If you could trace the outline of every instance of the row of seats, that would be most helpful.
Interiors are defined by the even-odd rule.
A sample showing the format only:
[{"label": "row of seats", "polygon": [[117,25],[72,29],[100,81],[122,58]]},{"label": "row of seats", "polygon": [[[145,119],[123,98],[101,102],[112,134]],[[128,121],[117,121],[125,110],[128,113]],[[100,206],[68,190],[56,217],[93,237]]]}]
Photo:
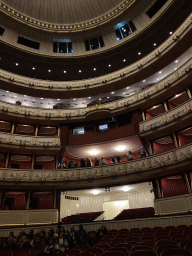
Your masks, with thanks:
[{"label": "row of seats", "polygon": [[80,223],[91,222],[95,220],[97,218],[102,214],[105,212],[103,211],[99,211],[97,212],[92,212],[84,213],[80,213],[68,216],[64,218],[62,218],[62,223],[68,224],[69,223]]},{"label": "row of seats", "polygon": [[118,215],[113,219],[117,220],[127,219],[142,218],[153,217],[155,215],[155,211],[153,207],[148,207],[144,208],[130,209],[125,209]]}]

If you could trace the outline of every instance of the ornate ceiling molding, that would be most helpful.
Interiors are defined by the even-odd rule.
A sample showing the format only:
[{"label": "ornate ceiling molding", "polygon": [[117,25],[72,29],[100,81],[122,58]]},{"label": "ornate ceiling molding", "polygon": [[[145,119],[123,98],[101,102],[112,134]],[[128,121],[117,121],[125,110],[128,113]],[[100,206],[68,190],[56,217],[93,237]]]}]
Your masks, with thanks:
[{"label": "ornate ceiling molding", "polygon": [[24,24],[40,30],[51,32],[65,33],[72,32],[81,32],[81,31],[93,29],[104,24],[109,22],[122,14],[126,11],[138,1],[139,0],[125,0],[119,5],[113,9],[109,12],[92,20],[87,21],[77,24],[76,23],[72,24],[57,24],[41,21],[25,15],[25,14],[21,13],[5,4],[1,1],[0,2],[0,11],[12,18]]}]

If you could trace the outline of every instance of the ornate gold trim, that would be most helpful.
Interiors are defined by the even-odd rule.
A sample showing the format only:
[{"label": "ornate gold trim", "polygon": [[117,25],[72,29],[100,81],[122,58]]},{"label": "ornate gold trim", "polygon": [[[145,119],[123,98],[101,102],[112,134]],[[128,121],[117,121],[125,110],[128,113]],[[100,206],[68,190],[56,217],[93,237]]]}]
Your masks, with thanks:
[{"label": "ornate gold trim", "polygon": [[1,1],[0,4],[0,11],[12,18],[29,26],[34,27],[38,29],[50,32],[60,32],[64,33],[69,32],[79,32],[92,29],[102,25],[114,19],[126,11],[134,4],[139,0],[125,0],[119,5],[113,9],[109,12],[103,15],[92,20],[91,20],[77,24],[58,24],[50,23],[35,19],[19,12],[5,4]]}]

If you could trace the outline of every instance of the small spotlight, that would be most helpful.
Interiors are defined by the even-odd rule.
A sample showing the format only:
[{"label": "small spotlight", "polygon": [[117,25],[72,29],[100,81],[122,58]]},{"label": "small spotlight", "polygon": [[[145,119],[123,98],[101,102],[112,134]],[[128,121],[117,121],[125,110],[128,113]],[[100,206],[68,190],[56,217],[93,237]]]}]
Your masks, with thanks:
[{"label": "small spotlight", "polygon": [[123,59],[123,62],[126,62],[126,59]]},{"label": "small spotlight", "polygon": [[159,74],[163,73],[161,72],[163,71],[159,71]]},{"label": "small spotlight", "polygon": [[172,31],[168,33],[171,35],[172,33]]},{"label": "small spotlight", "polygon": [[75,101],[77,99],[74,98],[73,100]]},{"label": "small spotlight", "polygon": [[145,81],[147,80],[143,80],[143,83],[147,82]]},{"label": "small spotlight", "polygon": [[114,92],[111,92],[111,94],[114,94]]},{"label": "small spotlight", "polygon": [[51,72],[51,70],[48,70],[48,72]]},{"label": "small spotlight", "polygon": [[108,67],[111,67],[111,64],[109,64]]},{"label": "small spotlight", "polygon": [[16,63],[14,64],[17,66],[20,64]]},{"label": "small spotlight", "polygon": [[176,60],[175,63],[178,63],[178,60]]},{"label": "small spotlight", "polygon": [[83,71],[79,70],[79,74],[80,73]]},{"label": "small spotlight", "polygon": [[31,68],[34,70],[35,70],[35,67]]},{"label": "small spotlight", "polygon": [[92,69],[95,71],[96,71],[96,68]]},{"label": "small spotlight", "polygon": [[99,100],[101,101],[101,97]]},{"label": "small spotlight", "polygon": [[138,55],[141,55],[141,52],[138,52]]},{"label": "small spotlight", "polygon": [[43,98],[40,99],[43,100]]},{"label": "small spotlight", "polygon": [[156,43],[152,44],[155,46],[156,46]]},{"label": "small spotlight", "polygon": [[125,88],[128,89],[129,89],[129,87]]},{"label": "small spotlight", "polygon": [[[56,99],[59,101],[60,101],[60,99]],[[52,102],[51,101],[51,103],[52,103]]]},{"label": "small spotlight", "polygon": [[64,70],[64,73],[66,73],[66,70]]},{"label": "small spotlight", "polygon": [[91,97],[88,97],[88,99],[91,99]]}]

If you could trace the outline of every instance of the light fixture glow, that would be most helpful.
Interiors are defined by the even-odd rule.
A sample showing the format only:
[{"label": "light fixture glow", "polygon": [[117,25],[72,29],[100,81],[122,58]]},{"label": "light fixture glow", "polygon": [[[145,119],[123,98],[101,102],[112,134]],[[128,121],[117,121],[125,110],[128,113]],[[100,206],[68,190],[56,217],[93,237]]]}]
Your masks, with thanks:
[{"label": "light fixture glow", "polygon": [[83,71],[79,70],[79,74],[80,73]]},{"label": "light fixture glow", "polygon": [[143,80],[143,83],[147,82],[145,81],[147,80]]},{"label": "light fixture glow", "polygon": [[126,146],[124,145],[119,145],[115,147],[116,150],[120,152],[124,151],[126,148]]},{"label": "light fixture glow", "polygon": [[114,92],[111,92],[111,94],[114,94]]},{"label": "light fixture glow", "polygon": [[156,43],[154,43],[154,46],[156,46]]},{"label": "light fixture glow", "polygon": [[178,63],[178,60],[176,60],[175,63]]},{"label": "light fixture glow", "polygon": [[138,52],[138,55],[141,55],[141,52]]},{"label": "light fixture glow", "polygon": [[66,73],[65,69],[64,72],[65,73]]},{"label": "light fixture glow", "polygon": [[51,72],[51,70],[48,70],[48,72]]},{"label": "light fixture glow", "polygon": [[109,64],[108,67],[111,67],[111,64]]},{"label": "light fixture glow", "polygon": [[92,69],[95,71],[96,71],[96,68]]},{"label": "light fixture glow", "polygon": [[124,59],[123,62],[126,62],[126,59]]},{"label": "light fixture glow", "polygon": [[20,64],[16,63],[14,64],[17,66]]},{"label": "light fixture glow", "polygon": [[91,151],[88,151],[89,154],[93,156],[96,156],[100,151],[96,149],[92,149]]},{"label": "light fixture glow", "polygon": [[98,190],[92,190],[91,194],[92,193],[93,195],[97,195],[101,192]]},{"label": "light fixture glow", "polygon": [[34,70],[35,70],[35,67],[31,68]]},{"label": "light fixture glow", "polygon": [[123,186],[125,187],[122,187],[122,191],[127,192],[127,191],[131,190],[131,188],[127,186]]},{"label": "light fixture glow", "polygon": [[161,72],[163,71],[159,71],[159,74],[163,73]]}]

